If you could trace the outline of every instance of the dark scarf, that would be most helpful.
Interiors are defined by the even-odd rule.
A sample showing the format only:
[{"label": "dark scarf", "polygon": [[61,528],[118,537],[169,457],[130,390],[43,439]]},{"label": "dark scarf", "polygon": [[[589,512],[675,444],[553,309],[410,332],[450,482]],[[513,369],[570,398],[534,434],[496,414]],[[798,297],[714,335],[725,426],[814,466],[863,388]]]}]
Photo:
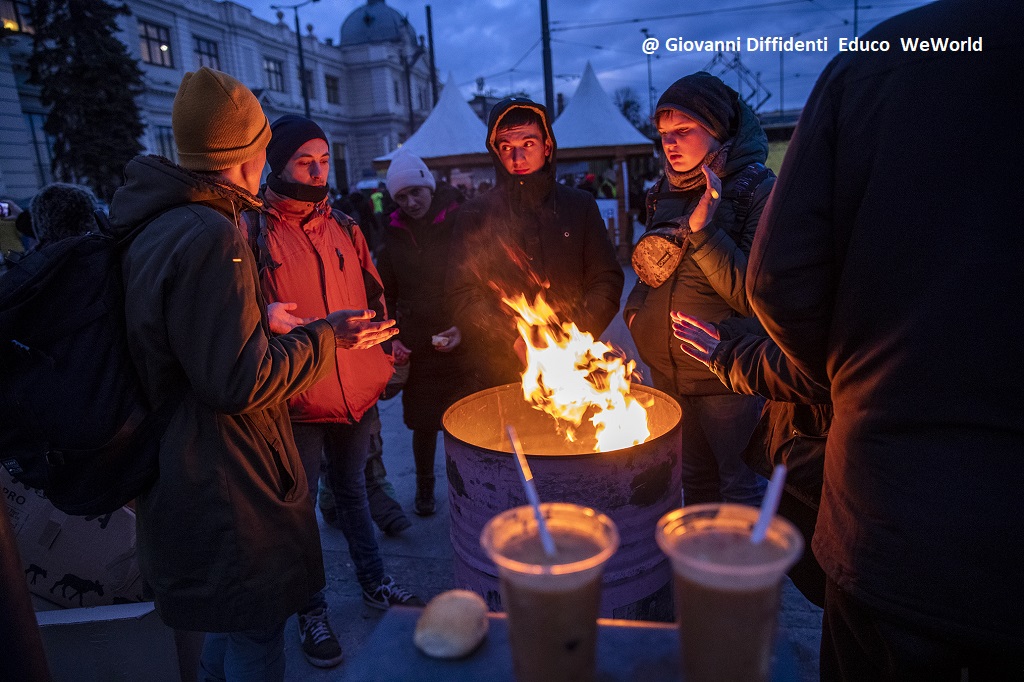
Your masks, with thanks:
[{"label": "dark scarf", "polygon": [[329,190],[328,186],[313,186],[300,183],[293,183],[285,181],[275,174],[270,174],[267,178],[267,186],[276,193],[296,200],[305,202],[318,203],[324,199],[327,195]]},{"label": "dark scarf", "polygon": [[671,185],[673,191],[691,191],[704,187],[706,182],[701,166],[706,164],[719,177],[723,176],[727,159],[733,143],[731,139],[714,151],[709,153],[702,162],[689,171],[676,172],[666,158],[665,165],[665,174]]}]

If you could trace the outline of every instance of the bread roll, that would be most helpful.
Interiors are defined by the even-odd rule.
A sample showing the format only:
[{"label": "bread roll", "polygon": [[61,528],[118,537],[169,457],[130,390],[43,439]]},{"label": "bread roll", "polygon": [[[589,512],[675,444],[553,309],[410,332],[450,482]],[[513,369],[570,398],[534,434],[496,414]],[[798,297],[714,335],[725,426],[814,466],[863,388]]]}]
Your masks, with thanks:
[{"label": "bread roll", "polygon": [[423,653],[434,658],[449,659],[461,658],[469,654],[482,642],[488,631],[487,605],[481,597],[475,593],[465,590],[450,590],[436,596],[428,603],[417,622],[414,635],[414,642]]}]

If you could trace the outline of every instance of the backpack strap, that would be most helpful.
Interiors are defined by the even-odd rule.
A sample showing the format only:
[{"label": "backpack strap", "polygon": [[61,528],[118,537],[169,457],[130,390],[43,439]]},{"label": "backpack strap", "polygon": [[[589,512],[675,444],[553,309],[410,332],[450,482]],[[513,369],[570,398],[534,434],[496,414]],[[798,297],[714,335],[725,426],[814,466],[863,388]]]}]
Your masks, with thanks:
[{"label": "backpack strap", "polygon": [[266,269],[274,270],[281,266],[281,263],[275,261],[270,252],[267,235],[271,228],[263,211],[254,212],[247,211],[242,214],[242,219],[247,229],[248,241],[257,262],[258,272],[262,272]]},{"label": "backpack strap", "polygon": [[659,199],[672,196],[673,192],[664,191],[663,187],[666,181],[666,177],[662,175],[654,186],[649,189],[646,196],[646,229],[650,229],[653,224],[654,215],[657,205]]},{"label": "backpack strap", "polygon": [[189,203],[182,203],[170,207],[150,217],[137,225],[125,234],[119,237],[114,237],[112,226],[107,215],[99,210],[94,210],[93,214],[100,232],[100,234],[104,234],[112,237],[116,240],[118,248],[125,250],[141,232],[152,223],[167,213],[178,208],[190,205]]},{"label": "backpack strap", "polygon": [[[376,319],[380,320],[386,318],[383,300],[384,289],[377,279],[366,269],[362,267],[362,278],[367,301],[367,307],[376,313]],[[332,208],[332,216],[348,235],[354,244],[354,227],[357,223],[354,219],[338,209]]]},{"label": "backpack strap", "polygon": [[[767,179],[776,177],[774,172],[762,163],[758,162],[749,165],[742,170],[737,177],[731,190],[723,194],[723,199],[728,199],[733,202],[736,219],[738,223],[743,223],[749,214],[757,187]],[[647,215],[647,228],[650,229],[658,201],[663,198],[670,197],[678,193],[663,190],[667,178],[663,175],[656,184],[648,191],[646,199]]]},{"label": "backpack strap", "polygon": [[353,226],[357,223],[354,219],[340,210],[332,207],[331,214],[334,219],[345,231],[354,245],[354,237]]},{"label": "backpack strap", "polygon": [[737,177],[730,192],[725,193],[724,198],[728,198],[733,201],[736,223],[743,224],[749,214],[757,187],[767,179],[776,177],[774,172],[762,163],[758,162],[749,165],[743,169]]}]

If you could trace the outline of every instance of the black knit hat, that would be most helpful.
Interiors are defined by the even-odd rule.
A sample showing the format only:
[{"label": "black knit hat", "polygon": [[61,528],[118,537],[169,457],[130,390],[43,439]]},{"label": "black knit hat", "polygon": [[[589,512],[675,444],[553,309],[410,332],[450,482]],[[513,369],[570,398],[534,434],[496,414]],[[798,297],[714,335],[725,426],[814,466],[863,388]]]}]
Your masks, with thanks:
[{"label": "black knit hat", "polygon": [[676,110],[693,119],[710,132],[718,141],[723,142],[735,135],[738,122],[738,93],[717,77],[702,71],[681,78],[674,83],[663,93],[658,102],[655,114],[655,122],[661,112],[667,109]]},{"label": "black knit hat", "polygon": [[310,140],[321,139],[328,143],[326,135],[319,125],[310,119],[296,115],[285,115],[275,120],[271,125],[272,136],[267,148],[267,158],[273,175],[279,175],[298,148]]}]

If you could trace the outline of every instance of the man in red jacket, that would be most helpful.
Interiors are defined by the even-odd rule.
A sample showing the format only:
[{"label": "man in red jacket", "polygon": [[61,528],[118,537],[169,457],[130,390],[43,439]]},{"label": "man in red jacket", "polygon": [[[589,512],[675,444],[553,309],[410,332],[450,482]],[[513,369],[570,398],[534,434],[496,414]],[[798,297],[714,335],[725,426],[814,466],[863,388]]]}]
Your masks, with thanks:
[{"label": "man in red jacket", "polygon": [[[284,331],[307,319],[337,308],[373,310],[379,320],[387,317],[379,276],[360,228],[346,216],[342,224],[333,216],[329,202],[327,181],[330,163],[329,145],[322,129],[310,119],[288,114],[274,122],[267,157],[271,169],[265,193],[266,210],[259,236],[261,285],[268,302],[287,304],[272,306],[271,329]],[[364,474],[370,444],[371,424],[364,416],[373,407],[392,374],[392,360],[379,345],[367,350],[337,350],[334,370],[325,379],[288,401],[294,436],[314,498],[322,454],[326,458],[328,484],[334,496],[340,527],[345,535],[366,605],[384,610],[395,604],[423,606],[423,602],[398,585],[385,573],[370,514]],[[298,617],[303,653],[312,664],[322,667],[337,665],[343,655],[327,619],[327,605],[321,592]]]}]

